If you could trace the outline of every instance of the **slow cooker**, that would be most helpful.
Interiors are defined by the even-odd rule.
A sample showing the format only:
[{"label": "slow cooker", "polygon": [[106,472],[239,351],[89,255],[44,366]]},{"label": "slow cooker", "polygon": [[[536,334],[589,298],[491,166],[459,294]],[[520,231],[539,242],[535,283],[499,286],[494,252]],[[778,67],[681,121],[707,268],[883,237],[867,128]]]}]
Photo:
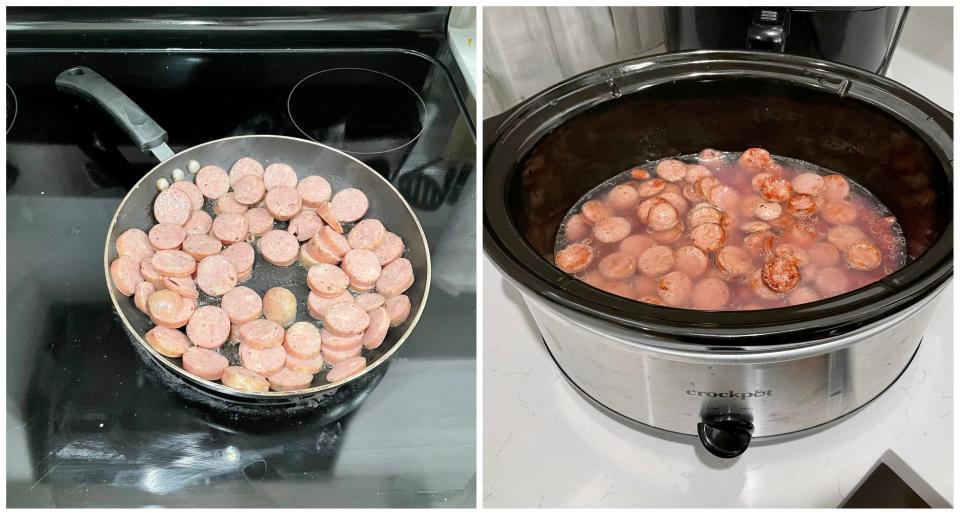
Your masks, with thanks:
[{"label": "slow cooker", "polygon": [[[708,452],[730,459],[743,453],[753,440],[797,433],[838,420],[869,403],[897,380],[919,348],[930,318],[931,304],[952,277],[952,115],[904,86],[864,70],[799,56],[749,51],[691,51],[625,61],[578,75],[541,93],[484,125],[484,249],[492,261],[521,293],[555,362],[573,385],[598,406],[625,419],[671,432],[697,435]],[[738,151],[760,146],[777,155],[797,158],[849,176],[871,191],[898,217],[907,240],[909,264],[880,281],[842,295],[793,307],[741,312],[684,310],[641,303],[596,289],[560,271],[552,262],[555,234],[564,215],[589,189],[627,168],[649,160],[695,153],[705,148]]]}]

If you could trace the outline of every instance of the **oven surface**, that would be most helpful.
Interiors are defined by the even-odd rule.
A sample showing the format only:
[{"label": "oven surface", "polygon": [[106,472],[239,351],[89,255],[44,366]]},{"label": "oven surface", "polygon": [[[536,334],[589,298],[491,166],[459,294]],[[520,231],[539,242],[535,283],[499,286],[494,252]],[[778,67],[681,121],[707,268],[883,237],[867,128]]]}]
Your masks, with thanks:
[{"label": "oven surface", "polygon": [[[443,37],[444,11],[432,8],[378,12],[377,31],[360,22],[373,13],[353,12],[341,28],[357,29],[336,39],[301,29],[278,39],[270,20],[250,21],[258,13],[243,12],[248,39],[236,38],[237,32],[172,28],[154,33],[127,10],[102,33],[59,22],[63,14],[8,10],[8,27],[7,76],[7,319],[7,502],[10,507],[58,506],[363,507],[473,506],[475,469],[475,138],[469,98]],[[331,408],[352,412],[326,425],[327,418],[275,422],[275,431],[215,419],[165,391],[143,366],[111,306],[103,274],[102,251],[110,219],[129,187],[154,166],[100,110],[54,88],[54,77],[65,68],[87,65],[111,80],[167,130],[174,152],[217,138],[249,134],[272,134],[311,138],[353,154],[390,180],[411,204],[428,238],[434,266],[430,299],[415,331],[359,405]],[[349,75],[350,89],[304,78],[333,68]],[[338,21],[338,12],[304,13],[301,8],[290,15]],[[203,12],[169,13],[169,17],[206,19]],[[403,25],[408,19],[420,20],[415,28]]]}]

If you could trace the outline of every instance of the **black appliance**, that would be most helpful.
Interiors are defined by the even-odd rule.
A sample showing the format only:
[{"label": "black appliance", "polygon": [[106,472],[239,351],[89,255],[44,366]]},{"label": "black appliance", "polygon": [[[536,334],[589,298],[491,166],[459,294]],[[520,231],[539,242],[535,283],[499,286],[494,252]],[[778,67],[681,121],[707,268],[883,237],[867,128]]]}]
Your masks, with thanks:
[{"label": "black appliance", "polygon": [[787,53],[837,62],[881,74],[885,74],[908,11],[909,7],[666,7],[662,9],[667,51],[703,49],[723,49],[727,50],[748,49]]},{"label": "black appliance", "polygon": [[[475,503],[475,278],[457,271],[473,265],[475,237],[450,221],[475,212],[475,162],[474,105],[449,48],[445,30],[450,8],[11,8],[7,10],[7,238],[12,242],[7,253],[7,505],[74,507],[473,507]],[[54,79],[61,71],[82,64],[105,74],[168,131],[174,152],[223,136],[273,134],[316,139],[354,155],[388,178],[413,206],[433,251],[433,288],[421,321],[387,370],[363,385],[362,403],[336,405],[316,418],[277,419],[270,428],[212,416],[166,389],[142,364],[111,307],[101,258],[111,216],[130,187],[155,165],[96,106],[56,90]],[[314,80],[334,71],[351,74],[349,88]]]}]

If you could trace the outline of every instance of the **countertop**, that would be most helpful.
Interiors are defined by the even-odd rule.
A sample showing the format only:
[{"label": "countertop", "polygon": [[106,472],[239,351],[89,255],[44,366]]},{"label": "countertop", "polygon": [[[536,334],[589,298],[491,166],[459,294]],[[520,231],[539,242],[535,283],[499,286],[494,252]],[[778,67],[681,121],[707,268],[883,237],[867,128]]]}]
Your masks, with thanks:
[{"label": "countertop", "polygon": [[[931,505],[953,504],[952,283],[929,308],[937,310],[917,355],[903,375],[888,391],[846,420],[822,430],[770,444],[757,443],[737,460],[723,461],[702,451],[696,437],[667,439],[630,428],[593,408],[564,378],[544,348],[532,318],[518,294],[486,257],[483,266],[484,351],[483,504],[487,507],[838,507],[880,461],[886,463]],[[913,9],[887,75],[911,87],[952,111],[952,65],[950,16],[937,18],[935,9]]]}]

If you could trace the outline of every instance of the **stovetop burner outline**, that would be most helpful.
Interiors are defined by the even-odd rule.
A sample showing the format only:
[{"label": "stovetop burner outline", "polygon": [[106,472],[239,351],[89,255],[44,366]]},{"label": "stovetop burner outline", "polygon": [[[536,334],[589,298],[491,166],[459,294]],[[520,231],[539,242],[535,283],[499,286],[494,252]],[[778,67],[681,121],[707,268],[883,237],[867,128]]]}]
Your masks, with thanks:
[{"label": "stovetop burner outline", "polygon": [[[418,140],[425,130],[426,104],[418,92],[405,82],[390,74],[368,68],[356,67],[338,67],[318,71],[305,76],[291,88],[286,101],[287,114],[294,127],[306,138],[338,149],[352,155],[378,155],[396,151],[408,146]],[[295,116],[291,104],[294,94],[301,85],[319,75],[326,73],[349,71],[354,72],[359,71],[373,73],[392,80],[405,88],[417,99],[419,130],[409,140],[400,145],[390,148],[373,151],[363,151],[350,149],[329,141],[319,141],[310,135],[305,128],[298,123]]]},{"label": "stovetop burner outline", "polygon": [[[8,96],[8,102],[6,106],[6,114],[8,118],[6,132],[8,135],[15,122],[18,112],[18,101],[15,93],[12,87],[8,83],[6,85]],[[10,114],[10,101],[12,98],[12,117]]]}]

